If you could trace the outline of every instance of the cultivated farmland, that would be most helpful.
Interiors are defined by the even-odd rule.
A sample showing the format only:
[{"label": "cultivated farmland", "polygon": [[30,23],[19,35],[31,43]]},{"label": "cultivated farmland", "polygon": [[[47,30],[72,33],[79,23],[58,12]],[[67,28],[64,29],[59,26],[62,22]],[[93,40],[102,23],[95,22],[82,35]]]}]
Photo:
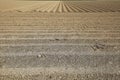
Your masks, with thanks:
[{"label": "cultivated farmland", "polygon": [[119,6],[120,2],[96,2],[59,2],[49,3],[50,5],[45,7],[45,5],[37,5],[33,7],[28,7],[16,9],[10,11],[0,12],[0,80],[119,80],[120,78],[120,11],[119,13],[120,8]]}]

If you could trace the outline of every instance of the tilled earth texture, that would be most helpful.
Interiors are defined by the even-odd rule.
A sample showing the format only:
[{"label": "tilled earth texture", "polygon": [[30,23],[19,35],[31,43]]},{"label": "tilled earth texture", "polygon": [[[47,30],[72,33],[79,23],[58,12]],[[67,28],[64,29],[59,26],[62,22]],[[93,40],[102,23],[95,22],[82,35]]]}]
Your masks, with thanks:
[{"label": "tilled earth texture", "polygon": [[24,9],[12,10],[10,11],[0,12],[0,80],[120,80],[120,11],[120,6],[118,6],[119,2],[115,3],[115,2],[108,3],[110,2],[90,3],[86,2],[82,3],[68,2],[59,2],[61,3],[54,2],[55,6],[50,3],[50,5],[42,8],[38,5],[29,9],[28,8]]}]

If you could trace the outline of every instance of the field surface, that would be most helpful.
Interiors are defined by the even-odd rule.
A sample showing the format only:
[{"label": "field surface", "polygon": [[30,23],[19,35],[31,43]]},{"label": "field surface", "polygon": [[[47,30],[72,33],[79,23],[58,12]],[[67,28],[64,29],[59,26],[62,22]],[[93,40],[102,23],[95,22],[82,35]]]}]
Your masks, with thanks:
[{"label": "field surface", "polygon": [[[100,11],[92,12],[72,12],[66,13],[61,9],[57,12],[44,12],[36,11],[32,12],[28,11],[23,12],[19,11],[14,11],[0,12],[0,80],[119,80],[120,78],[120,16],[119,7],[113,9],[111,7],[112,11],[106,11],[98,12]],[[87,11],[90,7],[86,6]],[[105,6],[100,6],[103,7]]]}]

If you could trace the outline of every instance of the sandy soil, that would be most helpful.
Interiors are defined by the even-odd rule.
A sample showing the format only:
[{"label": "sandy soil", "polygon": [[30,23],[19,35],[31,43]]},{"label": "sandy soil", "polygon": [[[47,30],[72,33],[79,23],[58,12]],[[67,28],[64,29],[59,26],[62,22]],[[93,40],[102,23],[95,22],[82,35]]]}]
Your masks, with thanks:
[{"label": "sandy soil", "polygon": [[120,32],[119,30],[120,28],[120,23],[119,25],[120,17],[119,19],[120,14],[118,12],[100,13],[46,13],[32,12],[34,13],[26,12],[1,12],[0,15],[0,71],[0,79],[3,80],[40,80],[38,79],[45,80],[100,80],[107,80],[105,79],[112,80],[119,80],[120,70],[120,55],[119,57],[120,49],[120,45],[119,47],[120,41],[119,36]]},{"label": "sandy soil", "polygon": [[5,3],[5,0],[3,4],[1,2],[0,10],[3,11],[11,11],[26,12],[26,11],[33,12],[44,12],[61,13],[65,12],[63,13],[74,12],[72,13],[77,12],[120,12],[120,7],[119,9],[120,1],[115,1],[115,0],[113,1],[14,1],[14,3],[12,3],[12,0],[7,6],[7,3]]},{"label": "sandy soil", "polygon": [[[72,5],[77,3],[61,3],[57,6],[58,10],[56,12],[54,8],[46,9],[45,8],[43,12],[39,11],[28,11],[14,11],[0,12],[0,80],[119,80],[120,78],[120,14],[118,10],[119,9],[118,5],[115,6],[114,3],[108,3],[114,5],[114,7],[110,8],[104,8],[103,4],[99,3],[99,8],[94,12],[92,7],[88,7],[82,6],[89,11],[81,12],[72,12],[67,9],[65,14],[64,11],[67,7],[64,5],[69,5],[70,9],[75,10],[80,10],[75,6],[70,7]],[[51,9],[55,11],[55,13],[51,13]],[[100,13],[101,8],[105,10]],[[34,10],[37,8],[33,6]],[[109,5],[106,2],[107,7]]]}]

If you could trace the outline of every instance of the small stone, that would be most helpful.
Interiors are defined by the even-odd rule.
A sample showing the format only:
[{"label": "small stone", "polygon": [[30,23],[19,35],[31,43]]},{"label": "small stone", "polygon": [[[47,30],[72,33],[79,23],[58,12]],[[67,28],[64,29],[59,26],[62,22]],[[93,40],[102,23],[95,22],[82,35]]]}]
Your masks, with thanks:
[{"label": "small stone", "polygon": [[36,56],[39,58],[40,58],[43,56],[41,55]]},{"label": "small stone", "polygon": [[120,71],[117,72],[120,73]]},{"label": "small stone", "polygon": [[109,64],[114,64],[111,62],[109,62]]},{"label": "small stone", "polygon": [[59,79],[62,79],[62,76],[59,76]]},{"label": "small stone", "polygon": [[115,46],[114,49],[117,49],[119,47]]}]

